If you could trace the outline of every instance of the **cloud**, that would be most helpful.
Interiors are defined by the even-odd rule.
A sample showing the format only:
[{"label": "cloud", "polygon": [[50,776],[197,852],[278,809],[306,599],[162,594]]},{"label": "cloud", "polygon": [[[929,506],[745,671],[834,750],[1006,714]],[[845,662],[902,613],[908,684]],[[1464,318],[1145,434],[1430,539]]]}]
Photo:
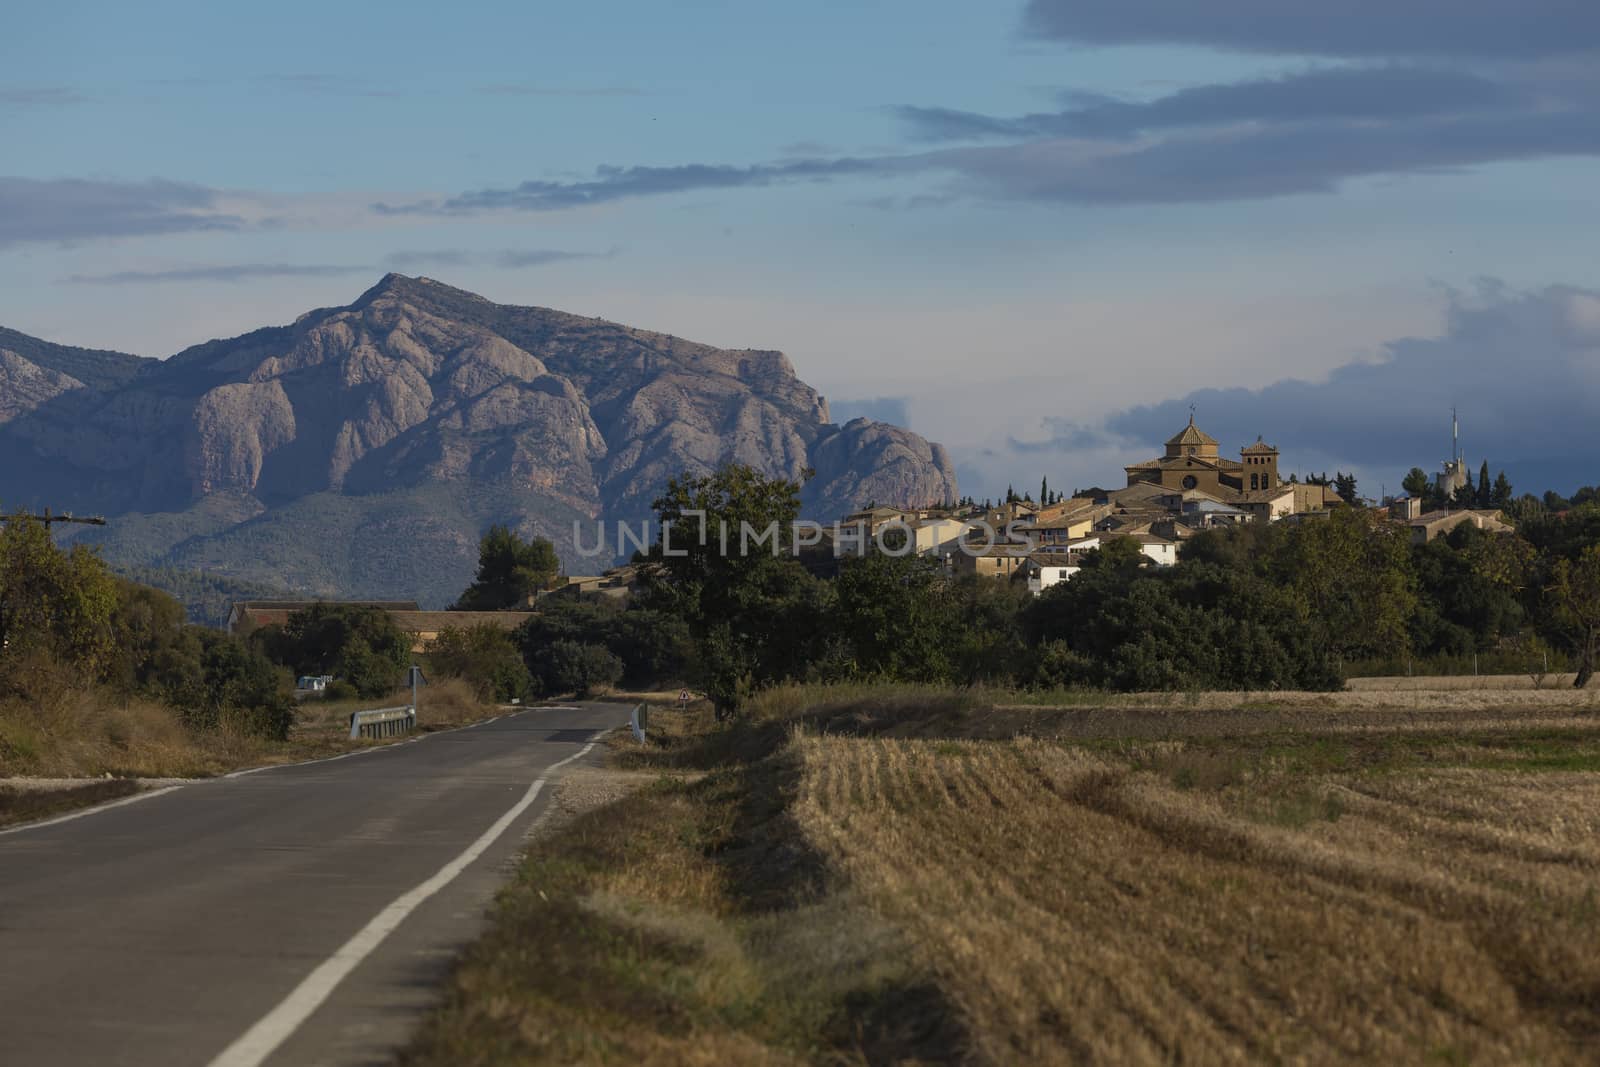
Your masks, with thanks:
[{"label": "cloud", "polygon": [[513,269],[595,258],[613,258],[620,253],[620,248],[613,247],[605,252],[579,252],[559,250],[514,250],[501,252],[494,257],[495,265],[508,269]]},{"label": "cloud", "polygon": [[383,215],[465,215],[494,210],[553,211],[643,197],[690,191],[762,186],[904,170],[900,160],[891,157],[876,159],[812,159],[746,166],[697,164],[669,167],[599,167],[591,179],[566,182],[530,179],[513,188],[476,190],[442,201],[429,200],[400,205],[374,204],[372,209]]},{"label": "cloud", "polygon": [[1006,117],[933,107],[903,107],[897,112],[918,140],[977,142],[897,155],[817,157],[741,165],[697,163],[670,167],[603,167],[583,179],[526,181],[514,187],[477,190],[442,200],[372,205],[379,215],[466,215],[495,211],[551,211],[663,195],[833,180],[932,177],[944,183],[910,197],[882,196],[867,202],[883,207],[943,205],[956,195],[989,199],[1074,203],[1173,203],[1256,199],[1333,191],[1349,179],[1446,171],[1499,162],[1600,154],[1600,127],[1593,106],[1600,79],[1586,66],[1552,62],[1509,66],[1484,72],[1400,63],[1358,64],[1306,69],[1274,77],[1189,87],[1141,103],[1073,93],[1064,110]]},{"label": "cloud", "polygon": [[1314,120],[1389,120],[1436,115],[1455,115],[1535,107],[1539,102],[1515,86],[1465,72],[1407,66],[1388,65],[1313,69],[1274,78],[1192,87],[1143,103],[1096,97],[1065,110],[1006,118],[941,108],[907,106],[896,110],[918,139],[933,141],[1005,138],[1125,138],[1144,131],[1249,122],[1304,122]]},{"label": "cloud", "polygon": [[866,418],[910,429],[909,398],[902,396],[892,396],[844,400],[830,400],[829,404],[831,417],[835,423],[842,425],[858,418]]},{"label": "cloud", "polygon": [[15,86],[11,87],[0,87],[0,107],[12,107],[16,108],[61,106],[72,105],[86,102],[88,97],[78,90],[69,87],[51,86]]},{"label": "cloud", "polygon": [[1284,380],[1261,389],[1203,389],[1182,397],[1117,413],[1106,420],[1106,430],[1122,439],[1156,446],[1187,420],[1190,403],[1197,407],[1197,421],[1232,451],[1259,434],[1282,449],[1286,472],[1301,462],[1355,467],[1394,485],[1411,465],[1435,470],[1449,454],[1449,408],[1461,410],[1464,449],[1474,468],[1480,459],[1521,472],[1527,489],[1543,489],[1585,470],[1593,483],[1600,451],[1600,369],[1600,291],[1556,286],[1524,292],[1486,281],[1474,293],[1451,293],[1445,329],[1440,337],[1401,339],[1386,345],[1381,361],[1343,365],[1322,382]]},{"label": "cloud", "polygon": [[93,239],[215,230],[235,230],[243,227],[243,218],[220,210],[221,193],[198,185],[157,179],[135,182],[83,179],[40,179],[0,176],[0,248],[28,242],[70,242]]},{"label": "cloud", "polygon": [[1124,144],[1054,140],[950,151],[943,163],[963,174],[972,190],[994,198],[1085,203],[1170,203],[1257,199],[1335,191],[1343,180],[1369,176],[1424,173],[1511,160],[1600,155],[1600,126],[1593,115],[1572,109],[1530,114],[1447,116],[1395,123],[1334,120],[1192,131]]},{"label": "cloud", "polygon": [[479,87],[476,92],[486,95],[536,97],[637,97],[647,95],[646,91],[638,87],[623,86],[559,87],[513,83],[496,83]]},{"label": "cloud", "polygon": [[365,266],[267,264],[232,264],[158,270],[135,270],[96,274],[75,274],[62,280],[68,284],[102,285],[154,284],[173,282],[212,282],[233,283],[262,279],[292,277],[327,277],[370,272],[373,268]]},{"label": "cloud", "polygon": [[1011,451],[1023,454],[1048,454],[1104,448],[1115,443],[1115,438],[1103,428],[1056,416],[1049,416],[1040,421],[1047,436],[1042,439],[1023,439],[1012,436],[1006,440]]},{"label": "cloud", "polygon": [[518,269],[579,260],[616,257],[622,251],[618,246],[603,252],[593,252],[544,249],[503,250],[495,252],[481,252],[456,249],[418,250],[399,251],[386,256],[385,263],[390,267],[403,270],[424,267],[448,266],[452,267],[491,266],[503,269]]},{"label": "cloud", "polygon": [[1340,4],[1319,0],[1169,0],[1030,0],[1024,14],[1023,32],[1030,37],[1088,45],[1188,45],[1257,53],[1346,57],[1434,56],[1524,58],[1571,54],[1600,48],[1600,8],[1587,0],[1344,0]]}]

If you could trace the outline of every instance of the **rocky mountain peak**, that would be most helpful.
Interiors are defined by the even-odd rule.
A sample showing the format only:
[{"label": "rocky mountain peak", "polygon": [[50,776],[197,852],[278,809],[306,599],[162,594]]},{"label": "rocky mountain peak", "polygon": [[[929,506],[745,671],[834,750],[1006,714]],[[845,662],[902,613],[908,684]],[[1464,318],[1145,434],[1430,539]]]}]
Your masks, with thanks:
[{"label": "rocky mountain peak", "polygon": [[[0,414],[0,499],[28,498],[47,489],[59,506],[104,512],[188,514],[215,495],[258,501],[265,514],[235,507],[257,525],[304,500],[332,495],[359,511],[373,498],[435,486],[461,486],[497,520],[542,525],[528,508],[589,517],[642,518],[668,477],[704,473],[733,460],[785,478],[816,470],[804,498],[814,517],[828,519],[868,501],[923,505],[956,497],[955,476],[947,453],[908,430],[862,420],[835,427],[825,401],[777,350],[729,350],[546,308],[502,305],[431,279],[388,274],[351,304],[309,312],[291,324],[197,345],[164,362],[88,360],[104,387],[90,391],[64,369],[35,374],[14,350],[0,374],[23,400]],[[571,528],[542,531],[570,548]],[[319,547],[318,552],[346,551],[348,539]],[[462,530],[458,539],[470,545],[477,531]]]}]

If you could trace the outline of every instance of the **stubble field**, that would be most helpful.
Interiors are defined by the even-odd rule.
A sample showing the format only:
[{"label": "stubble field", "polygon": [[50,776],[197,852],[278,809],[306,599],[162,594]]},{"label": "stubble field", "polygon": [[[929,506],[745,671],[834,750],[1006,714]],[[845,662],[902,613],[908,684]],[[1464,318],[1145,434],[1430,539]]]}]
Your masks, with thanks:
[{"label": "stubble field", "polygon": [[1600,724],[1585,693],[1525,706],[1294,706],[992,708],[947,693],[777,693],[747,723],[721,728],[693,715],[659,714],[667,735],[645,748],[619,744],[617,763],[663,773],[659,784],[584,817],[535,848],[485,940],[468,955],[410,1057],[416,1062],[712,1062],[719,1050],[745,1062],[1169,1063],[1174,1062],[1591,1063],[1600,1034]]}]

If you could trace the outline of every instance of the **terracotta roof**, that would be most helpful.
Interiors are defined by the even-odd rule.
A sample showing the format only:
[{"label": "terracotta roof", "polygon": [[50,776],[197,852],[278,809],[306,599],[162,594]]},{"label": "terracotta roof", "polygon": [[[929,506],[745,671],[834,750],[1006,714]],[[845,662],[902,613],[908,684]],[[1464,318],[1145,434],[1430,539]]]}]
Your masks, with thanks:
[{"label": "terracotta roof", "polygon": [[1177,435],[1166,442],[1168,446],[1179,445],[1183,446],[1194,445],[1218,445],[1217,441],[1197,428],[1191,419],[1190,423]]},{"label": "terracotta roof", "polygon": [[1278,449],[1274,446],[1267,444],[1259,437],[1256,442],[1241,449],[1241,453],[1248,454],[1262,454],[1277,453]]},{"label": "terracotta roof", "polygon": [[1263,503],[1277,500],[1287,495],[1294,495],[1294,486],[1289,483],[1282,483],[1277,487],[1261,490],[1250,490],[1238,494],[1239,503]]},{"label": "terracotta roof", "polygon": [[485,624],[508,630],[514,629],[527,620],[536,616],[536,612],[491,611],[400,611],[392,613],[396,625],[403,631],[411,633],[435,632],[448,628],[462,629]]},{"label": "terracotta roof", "polygon": [[1244,465],[1236,460],[1220,457],[1193,455],[1184,455],[1171,457],[1161,457],[1124,467],[1124,471],[1149,470],[1181,470],[1187,467],[1204,467],[1232,473],[1242,471]]},{"label": "terracotta roof", "polygon": [[388,611],[418,610],[419,604],[415,601],[361,601],[311,600],[248,600],[235,602],[233,608],[254,612],[262,610],[291,612],[309,609],[318,604],[342,607],[374,607]]}]

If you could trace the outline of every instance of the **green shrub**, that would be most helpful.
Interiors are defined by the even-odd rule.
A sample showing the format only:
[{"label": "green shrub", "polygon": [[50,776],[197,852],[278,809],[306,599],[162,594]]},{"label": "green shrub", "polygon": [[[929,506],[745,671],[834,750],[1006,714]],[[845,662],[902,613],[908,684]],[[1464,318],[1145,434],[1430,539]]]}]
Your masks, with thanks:
[{"label": "green shrub", "polygon": [[591,694],[595,689],[612,686],[622,677],[623,667],[621,660],[603,646],[562,640],[554,642],[535,656],[536,672],[546,693],[571,692],[581,699]]},{"label": "green shrub", "polygon": [[427,653],[430,667],[440,678],[461,678],[469,684],[480,701],[494,701],[503,703],[533,695],[534,681],[511,634],[493,624],[481,624],[463,629],[445,628],[430,645]]}]

